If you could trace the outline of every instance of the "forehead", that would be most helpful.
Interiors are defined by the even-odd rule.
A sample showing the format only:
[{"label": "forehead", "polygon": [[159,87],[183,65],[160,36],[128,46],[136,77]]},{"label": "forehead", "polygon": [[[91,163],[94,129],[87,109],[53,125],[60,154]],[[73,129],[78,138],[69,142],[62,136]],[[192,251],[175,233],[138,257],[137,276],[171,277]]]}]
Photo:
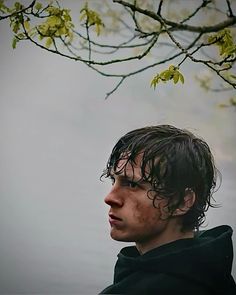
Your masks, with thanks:
[{"label": "forehead", "polygon": [[129,176],[131,177],[142,178],[142,173],[141,168],[143,155],[142,154],[138,154],[133,161],[129,160],[129,156],[122,157],[118,162],[115,168],[115,173]]}]

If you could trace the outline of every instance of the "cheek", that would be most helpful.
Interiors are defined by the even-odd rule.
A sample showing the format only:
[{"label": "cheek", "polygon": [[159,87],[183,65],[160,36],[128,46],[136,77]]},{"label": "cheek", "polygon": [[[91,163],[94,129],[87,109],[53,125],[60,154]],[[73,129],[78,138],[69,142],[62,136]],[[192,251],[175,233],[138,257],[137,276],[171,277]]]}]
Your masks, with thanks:
[{"label": "cheek", "polygon": [[159,220],[160,216],[160,211],[158,208],[154,208],[152,202],[143,204],[139,202],[135,202],[134,204],[133,213],[133,217],[135,221],[139,224],[145,225],[152,224]]}]

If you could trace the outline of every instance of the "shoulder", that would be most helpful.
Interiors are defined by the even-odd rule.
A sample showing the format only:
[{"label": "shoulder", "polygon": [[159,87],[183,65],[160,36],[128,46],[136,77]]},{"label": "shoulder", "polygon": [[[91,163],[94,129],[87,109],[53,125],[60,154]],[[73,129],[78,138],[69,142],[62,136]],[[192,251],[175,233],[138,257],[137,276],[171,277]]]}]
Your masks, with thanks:
[{"label": "shoulder", "polygon": [[164,274],[159,274],[154,277],[156,278],[153,278],[152,282],[148,282],[149,288],[148,286],[149,292],[147,293],[151,294],[155,291],[156,292],[160,292],[160,294],[167,295],[175,294],[176,295],[190,295],[188,294],[195,295],[207,295],[212,294],[212,290],[209,289],[209,287],[196,280],[180,275],[176,274],[162,273]]},{"label": "shoulder", "polygon": [[185,278],[178,276],[174,276],[170,274],[164,274],[144,273],[140,272],[134,276],[128,276],[123,280],[110,286],[103,290],[100,294],[147,294],[176,295],[207,295],[214,294],[204,286],[194,281],[190,281]]}]

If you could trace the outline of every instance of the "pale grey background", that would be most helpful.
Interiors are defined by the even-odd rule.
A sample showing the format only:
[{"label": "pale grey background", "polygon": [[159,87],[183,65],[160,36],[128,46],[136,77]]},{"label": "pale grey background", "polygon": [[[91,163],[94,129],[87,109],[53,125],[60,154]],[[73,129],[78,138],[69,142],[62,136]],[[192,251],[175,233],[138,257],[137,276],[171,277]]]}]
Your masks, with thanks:
[{"label": "pale grey background", "polygon": [[[14,52],[11,47],[11,36],[8,24],[0,23],[0,30],[0,152],[0,294],[96,294],[112,281],[113,269],[117,253],[124,244],[115,242],[110,239],[107,218],[108,209],[102,201],[109,188],[108,184],[99,182],[99,178],[114,142],[122,135],[129,130],[146,125],[168,123],[187,128],[206,139],[212,148],[217,164],[223,174],[223,182],[215,197],[217,202],[222,204],[221,209],[211,209],[208,214],[207,228],[222,224],[230,224],[236,231],[235,174],[236,170],[235,129],[236,114],[233,109],[217,109],[217,104],[230,94],[224,93],[207,93],[197,87],[193,77],[193,72],[199,72],[198,66],[186,65],[183,69],[186,79],[186,84],[173,86],[169,84],[163,85],[154,92],[149,86],[150,78],[155,74],[154,70],[130,79],[108,100],[104,101],[104,94],[112,88],[114,82],[99,76],[83,65],[40,50],[32,45],[22,42]],[[234,247],[236,244],[236,238],[234,234]],[[236,269],[234,264],[234,277]]]}]

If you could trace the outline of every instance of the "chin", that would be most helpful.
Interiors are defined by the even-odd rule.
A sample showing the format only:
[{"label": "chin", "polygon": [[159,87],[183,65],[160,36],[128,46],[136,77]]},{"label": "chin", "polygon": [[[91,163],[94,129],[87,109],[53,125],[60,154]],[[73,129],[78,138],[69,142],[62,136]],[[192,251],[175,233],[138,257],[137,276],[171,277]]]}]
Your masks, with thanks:
[{"label": "chin", "polygon": [[110,235],[112,239],[117,241],[124,242],[134,242],[134,239],[130,238],[132,237],[123,236],[120,234],[111,232]]}]

